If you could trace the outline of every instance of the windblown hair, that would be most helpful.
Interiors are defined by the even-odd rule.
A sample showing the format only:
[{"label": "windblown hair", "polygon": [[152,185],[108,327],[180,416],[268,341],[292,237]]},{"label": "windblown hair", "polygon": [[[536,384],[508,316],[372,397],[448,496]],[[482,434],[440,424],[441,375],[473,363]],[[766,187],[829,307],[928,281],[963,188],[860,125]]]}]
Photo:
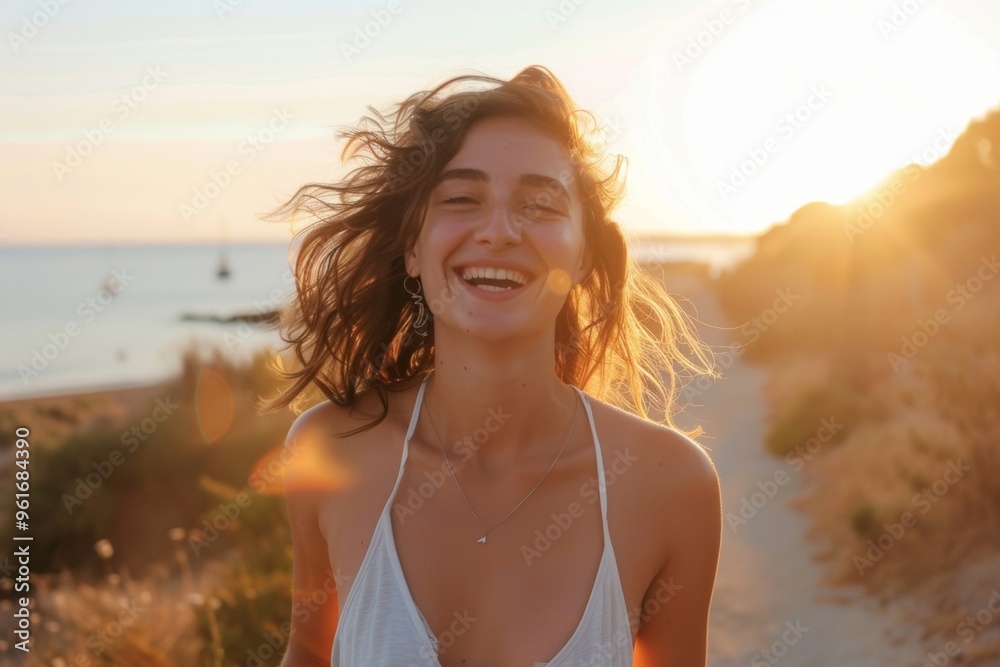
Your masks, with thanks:
[{"label": "windblown hair", "polygon": [[[645,273],[629,256],[623,231],[609,216],[624,194],[621,155],[607,168],[601,131],[593,114],[577,109],[563,86],[548,69],[532,65],[506,81],[478,74],[457,76],[428,91],[418,92],[400,103],[387,116],[372,108],[357,126],[340,132],[347,141],[341,160],[357,165],[337,184],[312,183],[302,186],[272,217],[307,215],[316,221],[295,236],[304,235],[295,262],[296,295],[290,305],[280,311],[281,336],[297,357],[296,369],[272,368],[283,379],[292,381],[281,394],[257,406],[263,412],[308,406],[299,396],[315,387],[337,405],[352,406],[361,392],[374,387],[384,410],[374,421],[350,433],[374,427],[388,415],[388,390],[397,391],[434,364],[433,326],[425,338],[411,331],[418,313],[403,285],[406,274],[404,255],[418,237],[435,180],[458,151],[470,127],[486,117],[514,117],[534,123],[568,150],[575,172],[572,177],[582,200],[584,236],[593,258],[591,270],[582,283],[570,292],[556,320],[556,371],[561,380],[648,419],[677,428],[672,419],[683,375],[714,375],[709,348],[698,340],[683,312],[657,280]],[[700,436],[700,427],[684,433]]]}]

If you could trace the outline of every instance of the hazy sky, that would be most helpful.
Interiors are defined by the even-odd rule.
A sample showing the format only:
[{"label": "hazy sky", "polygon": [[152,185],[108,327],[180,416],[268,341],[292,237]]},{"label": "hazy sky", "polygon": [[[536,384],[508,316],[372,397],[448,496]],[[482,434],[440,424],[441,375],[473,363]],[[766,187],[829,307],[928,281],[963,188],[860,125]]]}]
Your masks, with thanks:
[{"label": "hazy sky", "polygon": [[306,181],[334,179],[340,170],[335,129],[355,122],[371,104],[381,109],[418,90],[472,69],[507,78],[528,64],[543,64],[559,75],[579,104],[596,112],[607,129],[611,150],[629,157],[627,204],[616,217],[631,230],[694,233],[759,231],[811,200],[846,202],[877,182],[890,168],[937,159],[971,118],[1000,105],[1000,6],[993,0],[566,0],[477,3],[443,0],[351,1],[179,0],[155,3],[119,0],[6,0],[0,8],[4,42],[0,49],[0,240],[3,244],[192,241],[290,239],[289,225],[258,220]]}]

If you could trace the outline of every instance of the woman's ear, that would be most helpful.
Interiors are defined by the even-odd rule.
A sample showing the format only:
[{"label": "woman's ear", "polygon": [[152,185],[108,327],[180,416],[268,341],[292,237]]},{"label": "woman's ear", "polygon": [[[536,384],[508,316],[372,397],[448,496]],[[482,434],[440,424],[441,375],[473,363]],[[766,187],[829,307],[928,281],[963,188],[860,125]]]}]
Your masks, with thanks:
[{"label": "woman's ear", "polygon": [[411,247],[404,252],[404,263],[408,274],[413,277],[419,277],[418,263],[415,248]]}]

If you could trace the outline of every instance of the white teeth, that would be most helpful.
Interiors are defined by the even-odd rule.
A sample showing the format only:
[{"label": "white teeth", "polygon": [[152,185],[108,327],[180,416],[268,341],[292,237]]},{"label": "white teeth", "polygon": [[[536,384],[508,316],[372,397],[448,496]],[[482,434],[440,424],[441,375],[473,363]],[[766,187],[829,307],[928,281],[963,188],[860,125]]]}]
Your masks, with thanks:
[{"label": "white teeth", "polygon": [[[462,276],[464,280],[468,280],[478,278],[495,279],[500,280],[507,279],[515,282],[522,286],[526,284],[527,280],[526,276],[518,271],[500,268],[484,267],[464,267]],[[508,287],[506,288],[487,286],[479,286],[482,288],[488,288],[493,290],[512,289]]]}]

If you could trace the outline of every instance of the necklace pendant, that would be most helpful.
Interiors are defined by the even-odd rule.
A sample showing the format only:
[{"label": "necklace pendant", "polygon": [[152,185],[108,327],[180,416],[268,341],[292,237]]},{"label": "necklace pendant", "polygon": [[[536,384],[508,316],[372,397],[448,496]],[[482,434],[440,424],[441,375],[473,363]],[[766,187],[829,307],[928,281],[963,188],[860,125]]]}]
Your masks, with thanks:
[{"label": "necklace pendant", "polygon": [[486,539],[486,535],[484,533],[484,536],[478,540],[476,541],[480,543],[485,543]]}]

